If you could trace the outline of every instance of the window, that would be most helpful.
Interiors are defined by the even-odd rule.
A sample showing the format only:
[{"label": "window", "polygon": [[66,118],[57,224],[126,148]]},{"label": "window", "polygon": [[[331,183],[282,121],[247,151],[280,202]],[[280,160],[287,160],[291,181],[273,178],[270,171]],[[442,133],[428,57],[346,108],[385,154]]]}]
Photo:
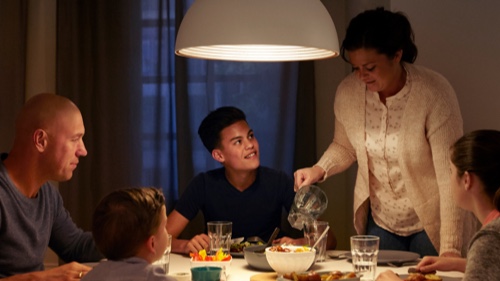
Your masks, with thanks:
[{"label": "window", "polygon": [[[195,174],[220,167],[203,146],[197,134],[198,125],[208,112],[221,106],[230,105],[241,108],[246,114],[249,124],[254,130],[260,146],[261,164],[292,173],[295,130],[295,120],[297,63],[262,63],[211,61],[195,59],[187,59],[187,88],[188,108],[176,108],[176,101],[175,84],[174,46],[175,42],[175,1],[159,0],[142,0],[142,60],[143,88],[142,121],[143,183],[162,186],[168,198],[177,198],[178,183],[177,176],[177,143],[184,136],[178,136],[176,128],[178,121],[185,121],[191,133],[188,137],[192,147],[192,159],[183,159],[179,161],[191,161]],[[178,110],[188,110],[189,120],[177,120]],[[189,3],[183,3],[187,8]]]}]

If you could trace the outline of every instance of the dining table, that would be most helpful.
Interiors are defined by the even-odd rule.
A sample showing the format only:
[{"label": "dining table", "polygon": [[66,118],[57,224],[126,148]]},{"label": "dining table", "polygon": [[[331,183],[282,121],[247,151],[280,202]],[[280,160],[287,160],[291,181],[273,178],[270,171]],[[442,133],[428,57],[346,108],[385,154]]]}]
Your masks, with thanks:
[{"label": "dining table", "polygon": [[[276,280],[276,273],[274,272],[260,270],[250,267],[243,257],[233,257],[230,266],[230,273],[226,280],[227,281],[259,281]],[[329,255],[326,260],[322,262],[317,262],[309,269],[317,272],[338,270],[344,272],[350,272],[354,270],[350,260],[344,257],[338,258],[331,258]],[[189,275],[190,273],[191,265],[190,256],[172,253],[170,255],[169,275],[174,277],[176,276]],[[387,270],[391,270],[402,276],[408,273],[408,269],[415,266],[416,262],[397,265],[379,264],[377,267],[377,275],[382,272]],[[438,272],[436,274],[443,278],[443,281],[453,281],[462,279],[463,273],[459,272]],[[189,279],[177,279],[180,280],[191,280]]]}]

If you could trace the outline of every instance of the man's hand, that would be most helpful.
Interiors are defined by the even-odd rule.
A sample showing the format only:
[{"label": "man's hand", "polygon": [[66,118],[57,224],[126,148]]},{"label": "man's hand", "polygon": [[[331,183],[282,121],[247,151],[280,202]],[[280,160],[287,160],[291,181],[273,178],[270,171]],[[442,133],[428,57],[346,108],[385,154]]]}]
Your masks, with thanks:
[{"label": "man's hand", "polygon": [[203,249],[208,249],[210,245],[210,240],[208,236],[208,235],[203,233],[195,236],[187,243],[185,249],[184,248],[185,253],[196,253]]},{"label": "man's hand", "polygon": [[285,236],[274,240],[273,243],[273,244],[277,244],[281,245],[285,244],[292,245],[306,245],[307,243],[306,239],[304,238],[295,239]]},{"label": "man's hand", "polygon": [[2,280],[15,281],[33,280],[56,281],[72,281],[79,280],[88,272],[93,268],[76,262],[71,262],[55,268],[43,271],[40,271],[17,275],[2,279]]}]

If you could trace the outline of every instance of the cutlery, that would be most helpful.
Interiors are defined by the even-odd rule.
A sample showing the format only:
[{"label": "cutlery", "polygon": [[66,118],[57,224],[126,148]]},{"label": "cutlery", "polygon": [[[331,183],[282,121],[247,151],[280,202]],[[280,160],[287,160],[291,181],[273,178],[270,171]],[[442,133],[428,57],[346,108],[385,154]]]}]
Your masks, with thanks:
[{"label": "cutlery", "polygon": [[257,253],[263,253],[267,247],[271,246],[273,241],[274,241],[279,233],[280,229],[277,227],[276,227],[270,238],[263,248],[262,250],[254,251]]},{"label": "cutlery", "polygon": [[398,267],[414,265],[418,264],[419,261],[402,262],[398,262],[394,261],[392,262],[388,262],[385,264],[391,267]]},{"label": "cutlery", "polygon": [[317,245],[323,238],[327,233],[330,227],[328,225],[323,232],[319,237],[311,248],[315,248]]}]

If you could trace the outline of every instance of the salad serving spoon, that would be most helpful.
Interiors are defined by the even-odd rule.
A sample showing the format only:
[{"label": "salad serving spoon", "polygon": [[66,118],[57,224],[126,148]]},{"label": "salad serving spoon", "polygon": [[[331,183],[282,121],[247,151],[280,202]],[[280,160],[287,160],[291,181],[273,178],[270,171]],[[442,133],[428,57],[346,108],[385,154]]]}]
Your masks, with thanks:
[{"label": "salad serving spoon", "polygon": [[277,227],[276,227],[270,238],[266,244],[262,247],[262,250],[258,250],[254,252],[259,253],[263,253],[267,247],[271,246],[273,241],[274,241],[279,233],[280,229]]}]

